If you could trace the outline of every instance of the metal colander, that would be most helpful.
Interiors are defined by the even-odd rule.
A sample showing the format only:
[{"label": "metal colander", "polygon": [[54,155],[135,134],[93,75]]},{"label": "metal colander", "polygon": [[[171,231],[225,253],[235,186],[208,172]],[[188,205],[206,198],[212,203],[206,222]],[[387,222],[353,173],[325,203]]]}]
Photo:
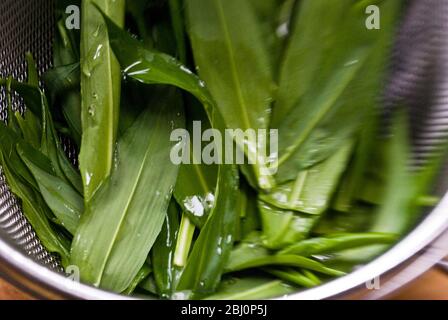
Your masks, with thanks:
[{"label": "metal colander", "polygon": [[[38,1],[1,1],[0,6],[0,77],[12,76],[19,81],[25,81],[27,77],[25,58],[24,53],[30,51],[36,57],[36,61],[40,75],[50,67],[52,62],[52,54],[51,45],[53,37],[53,4],[51,0],[40,0]],[[57,260],[46,251],[22,213],[16,199],[10,193],[0,167],[0,229],[16,242],[23,252],[29,256],[35,261],[39,262],[55,270],[61,269]],[[4,88],[0,88],[0,119],[4,121],[7,117],[6,93]],[[24,105],[22,100],[16,93],[12,98],[13,110],[24,111]]]},{"label": "metal colander", "polygon": [[[448,19],[448,0],[415,0],[410,2],[402,19],[391,61],[391,74],[384,97],[387,112],[398,103],[408,105],[411,111],[414,158],[417,164],[425,160],[426,155],[437,147],[439,141],[448,135]],[[371,298],[383,297],[417,276],[435,264],[448,253],[448,196],[445,196],[436,208],[427,214],[425,219],[400,243],[379,258],[349,275],[321,286],[292,295],[287,298],[299,299],[361,296]],[[57,259],[47,252],[40,242],[32,228],[22,213],[18,202],[10,192],[0,167],[0,274],[23,289],[38,297],[53,298],[73,297],[78,298],[118,298],[119,296],[73,282],[66,278]],[[25,54],[28,50],[35,57],[40,75],[52,66],[52,41],[54,34],[54,0],[0,0],[0,77],[12,76],[19,81],[27,80]],[[386,281],[379,291],[363,291],[365,282],[381,274]],[[0,120],[7,120],[6,94],[3,88],[0,92]],[[436,188],[441,196],[448,191],[448,179],[441,178]],[[19,96],[13,95],[13,105],[16,110],[23,111],[25,107]]]}]

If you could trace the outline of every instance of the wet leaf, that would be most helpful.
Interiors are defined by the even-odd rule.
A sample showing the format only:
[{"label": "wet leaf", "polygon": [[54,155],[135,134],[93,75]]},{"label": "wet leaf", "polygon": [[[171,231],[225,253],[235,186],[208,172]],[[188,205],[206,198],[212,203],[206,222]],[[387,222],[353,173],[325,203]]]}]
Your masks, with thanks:
[{"label": "wet leaf", "polygon": [[218,177],[218,183],[215,195],[216,204],[214,207],[207,222],[201,230],[198,238],[195,243],[179,282],[177,291],[191,291],[193,297],[200,297],[213,292],[219,284],[223,270],[228,258],[233,245],[238,210],[235,210],[238,185],[237,170],[232,166],[220,166],[219,170],[221,171]]},{"label": "wet leaf", "polygon": [[295,291],[295,288],[284,283],[282,281],[259,277],[247,277],[243,278],[232,278],[223,280],[223,281],[216,293],[205,298],[207,300],[255,300],[276,297],[280,297],[291,293]]},{"label": "wet leaf", "polygon": [[[268,53],[262,38],[254,9],[248,2],[235,0],[188,0],[186,4],[188,21],[188,30],[192,44],[194,58],[201,77],[205,82],[211,93],[221,113],[228,128],[245,130],[250,129],[256,130],[268,128],[273,91],[273,83]],[[268,163],[267,154],[263,154],[261,147],[267,144],[267,136],[259,135],[257,141],[249,138],[235,139],[239,147],[254,164],[253,169],[257,185],[264,189],[270,189],[274,184],[270,173],[267,168]]]},{"label": "wet leaf", "polygon": [[106,26],[102,19],[101,15],[93,4],[97,5],[120,26],[124,24],[125,0],[83,0],[82,4],[81,41],[80,58],[81,72],[81,99],[82,136],[81,149],[79,157],[81,175],[83,180],[85,201],[88,205],[94,193],[109,175],[113,164],[113,154],[116,140],[119,114],[121,78],[120,66],[111,49]]},{"label": "wet leaf", "polygon": [[175,202],[171,201],[167,214],[165,218],[165,222],[161,232],[158,237],[153,247],[151,252],[153,271],[158,290],[158,294],[162,297],[169,298],[174,291],[175,290],[177,271],[174,264],[174,257],[177,237],[180,225],[179,220],[179,214],[177,206]]},{"label": "wet leaf", "polygon": [[82,280],[93,285],[118,292],[125,290],[139,271],[162,228],[179,168],[170,161],[170,152],[173,147],[181,147],[180,143],[169,142],[171,131],[183,125],[183,115],[180,110],[179,95],[174,90],[169,90],[151,100],[148,108],[137,121],[118,142],[115,167],[111,175],[95,196],[83,215],[78,229],[73,241],[71,262],[80,267]]},{"label": "wet leaf", "polygon": [[33,175],[39,187],[41,193],[47,204],[60,222],[71,234],[75,233],[78,226],[79,220],[84,210],[84,204],[83,199],[74,188],[56,175],[51,165],[51,161],[38,151],[24,143],[19,143],[17,148],[21,158]]}]

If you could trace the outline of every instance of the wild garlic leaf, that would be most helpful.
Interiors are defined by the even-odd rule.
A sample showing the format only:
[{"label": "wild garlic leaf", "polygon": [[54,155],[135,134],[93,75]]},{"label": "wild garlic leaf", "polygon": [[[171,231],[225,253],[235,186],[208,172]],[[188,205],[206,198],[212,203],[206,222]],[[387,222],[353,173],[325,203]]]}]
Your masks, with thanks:
[{"label": "wild garlic leaf", "polygon": [[268,249],[263,245],[262,236],[259,232],[253,232],[243,239],[237,244],[233,247],[228,260],[226,264],[226,270],[232,270],[236,266],[246,263],[248,261],[268,256],[270,254]]},{"label": "wild garlic leaf", "polygon": [[[22,83],[12,79],[4,79],[0,78],[0,86],[8,86],[22,96],[22,98],[26,100],[25,102],[28,109],[30,109],[36,116],[41,117],[42,111],[42,97],[41,93],[36,86],[31,85],[24,83]],[[7,83],[10,82],[10,84]]]},{"label": "wild garlic leaf", "polygon": [[7,112],[8,117],[6,122],[8,127],[9,128],[15,132],[20,134],[21,130],[19,122],[17,118],[20,118],[21,116],[19,112],[13,110],[13,102],[12,98],[13,92],[11,88],[12,83],[14,80],[11,75],[6,79],[0,79],[0,85],[5,86],[4,90],[5,89]]},{"label": "wild garlic leaf", "polygon": [[250,4],[254,7],[259,23],[259,27],[261,31],[262,37],[269,54],[271,67],[273,70],[274,78],[277,77],[279,67],[281,66],[281,60],[287,38],[292,9],[295,0],[249,0]]},{"label": "wild garlic leaf", "polygon": [[27,67],[28,75],[27,83],[33,86],[39,86],[39,79],[38,72],[37,70],[35,61],[32,54],[28,52],[25,55],[25,56],[27,63]]},{"label": "wild garlic leaf", "polygon": [[173,57],[166,54],[151,50],[146,49],[142,43],[133,37],[127,32],[121,29],[110,19],[103,13],[108,29],[109,41],[114,53],[118,60],[125,76],[145,84],[162,84],[173,85],[190,93],[198,99],[203,105],[211,122],[214,124],[215,115],[214,110],[214,102],[209,92],[199,77],[194,74],[185,66]]},{"label": "wild garlic leaf", "polygon": [[66,26],[66,21],[70,14],[66,12],[69,5],[75,5],[81,8],[81,2],[84,0],[57,0],[55,9],[57,22],[56,23],[55,34],[53,42],[53,62],[55,67],[57,67],[79,62],[80,56],[80,30],[74,29],[68,29]]},{"label": "wild garlic leaf", "polygon": [[[57,134],[49,108],[47,99],[45,95],[38,87],[31,85],[15,81],[11,81],[11,86],[24,100],[25,103],[31,113],[27,111],[25,115],[25,121],[29,121],[29,117],[40,119],[41,123],[40,151],[49,158],[57,176],[64,179],[76,189],[80,194],[82,191],[82,182],[79,174],[68,159],[62,148],[58,133]],[[0,86],[4,80],[0,79]]]},{"label": "wild garlic leaf", "polygon": [[[334,26],[339,23],[339,19],[348,8],[349,0],[338,1],[330,4],[325,0],[304,0],[294,8],[295,22],[290,27],[290,33],[288,40],[286,51],[281,64],[280,73],[279,86],[271,125],[275,128],[287,117],[288,113],[307,92],[314,86],[312,81],[327,50],[334,49],[331,45],[335,40],[339,33],[334,32]],[[316,17],[319,17],[319,23],[316,23]]]},{"label": "wild garlic leaf", "polygon": [[[234,204],[236,189],[238,185],[238,175],[235,165],[221,165],[218,170],[217,187],[215,193],[215,203],[212,209],[208,220],[195,244],[179,284],[178,290],[188,290],[195,294],[201,295],[205,293],[212,292],[219,282],[223,266],[227,260],[228,254],[233,242],[234,230],[237,217],[237,211]],[[111,44],[126,76],[146,84],[160,83],[176,86],[194,95],[203,105],[212,126],[217,129],[224,135],[225,124],[219,111],[215,106],[209,92],[200,79],[180,63],[170,56],[145,49],[141,43],[119,28],[109,19],[105,17],[108,27]],[[219,250],[222,254],[216,254]]]},{"label": "wild garlic leaf", "polygon": [[263,238],[263,245],[268,248],[273,249],[278,249],[304,239],[304,238],[308,236],[313,227],[320,217],[320,215],[313,215],[290,210],[281,209],[263,201],[259,201],[259,208],[261,219]]},{"label": "wild garlic leaf", "polygon": [[349,141],[330,158],[308,170],[299,172],[296,181],[290,182],[276,187],[269,193],[259,195],[259,207],[261,216],[264,239],[264,244],[271,249],[277,249],[304,239],[309,233],[321,216],[329,207],[335,191],[339,183],[341,175],[345,170],[351,154],[353,142]]},{"label": "wild garlic leaf", "polygon": [[143,40],[148,48],[153,46],[153,41],[151,31],[147,26],[148,20],[145,14],[147,9],[151,6],[151,0],[134,0],[130,1],[126,1],[126,13],[130,15],[135,22],[139,35]]},{"label": "wild garlic leaf", "polygon": [[297,289],[281,281],[268,278],[258,277],[241,277],[243,278],[229,277],[231,278],[224,279],[218,288],[216,293],[205,298],[205,300],[254,300],[280,297],[291,293],[297,290]]},{"label": "wild garlic leaf", "polygon": [[[228,128],[245,130],[250,129],[256,130],[268,128],[273,92],[273,83],[268,54],[260,32],[260,27],[254,9],[247,1],[231,0],[187,0],[186,4],[188,21],[188,29],[192,45],[194,57],[200,75],[209,89],[221,113]],[[267,156],[258,149],[266,143],[266,136],[260,135],[255,143],[249,139],[243,140],[236,139],[239,148],[244,151],[246,156],[255,163],[252,168],[258,186],[264,189],[270,189],[274,183],[266,167],[268,165]]]},{"label": "wild garlic leaf", "polygon": [[[400,235],[408,231],[411,226],[415,223],[415,202],[421,190],[419,185],[415,180],[418,175],[410,171],[409,162],[411,158],[409,134],[407,123],[407,118],[404,113],[398,113],[393,123],[390,139],[378,142],[384,144],[383,155],[385,160],[383,169],[385,174],[384,188],[381,195],[380,205],[375,209],[376,213],[373,221],[368,230],[372,232],[392,233]],[[334,259],[338,261],[348,261],[356,264],[360,262],[368,261],[387,249],[387,245],[373,245],[365,248],[348,250],[336,255]]]},{"label": "wild garlic leaf", "polygon": [[185,24],[183,12],[183,0],[169,0],[169,7],[171,16],[171,20],[172,26],[176,40],[178,56],[178,58],[184,65],[187,61],[186,34],[185,36]]},{"label": "wild garlic leaf", "polygon": [[247,236],[255,231],[260,229],[260,215],[258,211],[256,199],[257,195],[249,186],[244,180],[240,180],[240,191],[238,195],[237,203],[237,207],[239,214],[239,218],[237,221],[235,236],[235,242],[238,242],[247,237]]},{"label": "wild garlic leaf", "polygon": [[178,172],[178,167],[171,162],[170,155],[172,148],[181,148],[181,142],[170,142],[171,131],[182,126],[184,120],[178,93],[173,89],[163,90],[150,101],[149,106],[134,124],[118,142],[115,166],[110,177],[99,190],[84,213],[72,244],[71,262],[80,268],[82,280],[93,285],[117,292],[121,292],[127,288],[144,263],[162,228]]},{"label": "wild garlic leaf", "polygon": [[353,141],[348,141],[333,155],[325,161],[299,173],[295,181],[280,185],[267,194],[260,194],[260,199],[277,207],[289,210],[299,211],[304,213],[320,215],[329,207],[333,195],[339,183],[341,177],[346,168],[352,152],[353,146]]},{"label": "wild garlic leaf", "polygon": [[206,223],[202,229],[195,243],[179,282],[177,289],[178,292],[188,291],[194,297],[200,297],[212,293],[219,284],[224,267],[227,261],[234,242],[236,222],[238,218],[238,213],[235,209],[238,189],[238,172],[234,166],[226,165],[219,166],[218,183],[215,194],[215,204]]},{"label": "wild garlic leaf", "polygon": [[397,239],[397,235],[389,233],[375,233],[372,232],[368,233],[349,233],[331,234],[324,237],[306,239],[290,246],[280,251],[281,254],[295,254],[308,257],[314,255],[330,253],[337,251],[376,244],[389,244],[394,243]]},{"label": "wild garlic leaf", "polygon": [[51,165],[51,161],[38,151],[24,143],[19,143],[17,147],[18,152],[21,158],[33,175],[39,187],[41,193],[47,204],[60,222],[71,234],[75,233],[78,226],[79,220],[84,210],[84,204],[83,199],[77,191],[70,185],[56,175]]},{"label": "wild garlic leaf", "polygon": [[83,180],[85,203],[89,203],[94,193],[109,175],[113,164],[113,154],[116,140],[119,114],[121,73],[119,64],[112,51],[110,46],[107,28],[94,4],[98,6],[119,25],[122,26],[124,22],[125,0],[82,0],[81,51],[81,63],[82,131],[81,149],[79,157],[81,175]]},{"label": "wild garlic leaf", "polygon": [[43,120],[42,131],[42,136],[41,151],[49,158],[56,173],[60,178],[64,179],[76,189],[79,194],[82,194],[82,182],[80,174],[70,161],[62,148],[61,142],[58,133],[57,133],[45,98],[43,99],[42,122]]},{"label": "wild garlic leaf", "polygon": [[153,268],[154,278],[157,285],[159,295],[163,298],[169,298],[174,291],[177,280],[177,271],[174,264],[174,256],[178,233],[180,225],[179,218],[179,211],[176,203],[172,200],[168,208],[168,210],[162,230],[157,239],[151,251],[151,260]]},{"label": "wild garlic leaf", "polygon": [[[202,130],[208,130],[211,126],[208,119],[198,102],[188,99],[184,99],[187,109],[187,128],[190,134],[190,164],[181,164],[179,171],[179,175],[174,192],[174,196],[183,211],[194,224],[200,228],[204,225],[215,202],[215,194],[214,196],[218,170],[218,165],[214,164],[208,165],[202,162],[201,153],[202,148],[199,152],[194,151],[195,142],[193,139],[194,132],[193,125],[193,121],[200,121]],[[200,142],[203,148],[205,143]]]},{"label": "wild garlic leaf", "polygon": [[[11,121],[15,117],[15,123],[20,129],[20,131],[24,139],[34,147],[39,149],[41,144],[42,126],[41,122],[38,117],[29,110],[27,108],[22,115],[19,111],[14,112],[14,117],[11,111],[13,110],[9,110],[11,116],[10,119]],[[39,79],[37,70],[35,62],[33,57],[31,53],[26,53],[27,67],[28,75],[28,79],[27,84],[31,86],[38,87],[39,85]],[[11,104],[11,100],[10,93],[12,83],[12,79],[9,79],[10,81],[7,86],[7,95],[8,103]]]},{"label": "wild garlic leaf", "polygon": [[267,266],[285,266],[296,267],[310,270],[318,272],[326,275],[335,276],[340,276],[345,275],[345,273],[335,269],[330,268],[314,260],[300,256],[296,255],[288,255],[278,255],[261,257],[245,261],[244,263],[232,265],[226,268],[226,272],[232,272],[239,271],[247,269],[256,268]]},{"label": "wild garlic leaf", "polygon": [[77,0],[69,2],[63,3],[58,0],[56,9],[58,21],[56,27],[53,45],[53,59],[54,67],[46,72],[43,77],[48,96],[52,106],[57,106],[57,108],[62,110],[62,113],[67,123],[71,138],[75,141],[79,148],[81,141],[82,130],[81,115],[81,102],[80,79],[80,31],[75,29],[66,29],[66,21],[68,17],[66,10],[68,5],[76,5],[81,6],[81,0]]},{"label": "wild garlic leaf", "polygon": [[69,244],[67,240],[52,228],[49,218],[53,215],[50,210],[46,205],[38,191],[36,183],[17,153],[16,146],[22,140],[10,130],[0,121],[0,163],[11,191],[20,199],[23,211],[42,243],[49,252],[57,253],[61,258],[64,266],[68,264],[69,254]]},{"label": "wild garlic leaf", "polygon": [[20,130],[25,141],[32,145],[34,148],[38,149],[40,148],[42,127],[39,121],[35,115],[29,111],[27,111],[24,118],[19,112],[15,112],[15,117],[20,128]]},{"label": "wild garlic leaf", "polygon": [[247,269],[269,266],[287,266],[303,268],[329,275],[338,276],[343,275],[340,271],[325,267],[323,264],[308,258],[291,254],[284,254],[272,255],[270,251],[262,246],[261,239],[257,234],[253,234],[242,242],[232,250],[228,263],[226,264],[225,271],[227,273],[239,271]]},{"label": "wild garlic leaf", "polygon": [[385,175],[386,177],[385,186],[375,222],[372,225],[371,230],[377,232],[391,232],[401,234],[407,231],[414,221],[412,217],[413,213],[411,208],[413,203],[418,195],[418,186],[415,182],[413,173],[410,172],[409,163],[412,156],[408,123],[408,119],[403,112],[396,115],[391,132],[392,136],[385,146]]},{"label": "wild garlic leaf", "polygon": [[367,119],[360,132],[354,147],[354,151],[346,170],[341,179],[341,182],[335,194],[332,206],[335,210],[342,212],[348,212],[352,210],[357,196],[366,184],[368,184],[366,174],[368,170],[371,159],[370,153],[378,141],[378,137],[379,121],[377,112],[373,112]]},{"label": "wild garlic leaf", "polygon": [[82,132],[81,113],[80,77],[80,67],[79,62],[71,64],[57,67],[45,73],[44,78],[45,82],[45,86],[49,95],[50,99],[53,103],[60,103],[63,115],[66,121],[71,134],[70,135],[78,145],[80,145]]},{"label": "wild garlic leaf", "polygon": [[[377,104],[375,97],[381,90],[384,78],[386,61],[399,10],[401,6],[400,1],[386,1],[379,3],[373,0],[364,1],[362,6],[350,0],[343,0],[332,3],[328,8],[328,2],[323,0],[304,0],[297,7],[297,19],[294,25],[280,78],[278,100],[275,106],[272,127],[279,127],[279,171],[276,178],[280,182],[295,179],[294,172],[311,166],[325,159],[341,146],[349,138],[358,131],[366,116]],[[380,30],[368,30],[365,25],[365,8],[370,3],[378,4],[382,13]],[[316,25],[314,18],[319,12],[323,22]]]},{"label": "wild garlic leaf", "polygon": [[284,269],[272,268],[264,268],[263,271],[275,276],[284,281],[290,283],[294,284],[301,287],[310,288],[318,285],[322,282],[318,281],[315,281],[315,279],[311,279],[301,272],[295,270],[291,268]]},{"label": "wild garlic leaf", "polygon": [[122,294],[127,295],[132,295],[137,287],[153,272],[152,268],[150,265],[144,264],[143,266],[137,274],[129,286],[126,290],[122,292]]}]

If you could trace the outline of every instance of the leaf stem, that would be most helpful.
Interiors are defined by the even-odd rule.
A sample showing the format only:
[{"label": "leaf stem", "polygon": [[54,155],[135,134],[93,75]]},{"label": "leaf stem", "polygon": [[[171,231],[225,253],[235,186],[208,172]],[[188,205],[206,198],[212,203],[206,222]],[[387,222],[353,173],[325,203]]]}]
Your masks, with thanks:
[{"label": "leaf stem", "polygon": [[194,225],[187,216],[186,214],[183,214],[182,217],[178,236],[175,250],[174,261],[174,265],[178,267],[185,267],[192,242],[195,229]]}]

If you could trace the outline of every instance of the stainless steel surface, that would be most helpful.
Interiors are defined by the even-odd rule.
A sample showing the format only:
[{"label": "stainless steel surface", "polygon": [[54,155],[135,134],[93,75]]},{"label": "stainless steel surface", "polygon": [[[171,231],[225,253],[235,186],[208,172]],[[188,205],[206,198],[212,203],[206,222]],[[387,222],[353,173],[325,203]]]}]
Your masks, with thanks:
[{"label": "stainless steel surface", "polygon": [[446,138],[448,130],[448,23],[446,18],[448,14],[448,6],[447,1],[433,0],[418,0],[411,2],[402,22],[399,32],[395,40],[395,46],[391,64],[392,70],[385,94],[385,104],[388,109],[392,109],[392,106],[404,106],[410,109],[414,156],[414,161],[420,166],[425,160],[428,154],[432,152],[439,146],[439,142]]},{"label": "stainless steel surface", "polygon": [[[415,158],[417,165],[423,163],[426,157],[448,133],[448,19],[448,1],[436,0],[417,0],[411,2],[402,22],[400,32],[396,40],[392,64],[392,73],[386,90],[385,99],[388,108],[397,103],[403,103],[412,110],[412,123]],[[368,299],[384,297],[416,277],[442,259],[448,252],[448,196],[445,196],[436,208],[427,214],[426,218],[406,237],[394,247],[376,260],[348,275],[318,287],[290,295],[284,299],[315,299],[360,297]],[[123,297],[74,282],[51,270],[59,268],[57,262],[42,246],[24,217],[16,200],[11,196],[0,171],[0,272],[17,285],[38,297],[51,298],[118,299]],[[53,22],[52,0],[1,0],[0,5],[0,76],[12,75],[21,81],[27,77],[23,54],[31,50],[37,59],[41,73],[51,65],[51,45]],[[366,283],[380,275],[380,290],[366,290]],[[4,91],[0,91],[0,119],[6,119]],[[448,179],[441,179],[437,189],[441,195],[446,193]],[[20,110],[24,105],[16,96],[13,105]]]},{"label": "stainless steel surface", "polygon": [[438,267],[439,267],[444,270],[444,271],[448,273],[448,257],[447,259],[442,261],[438,263]]},{"label": "stainless steel surface", "polygon": [[[27,76],[27,68],[24,53],[31,52],[35,58],[40,75],[51,66],[52,60],[51,44],[53,36],[53,0],[23,1],[8,1],[0,1],[0,77],[12,76],[19,81],[25,81]],[[51,255],[44,248],[24,216],[15,198],[10,192],[0,167],[0,231],[15,242],[20,250],[34,260],[47,266],[52,269],[62,271],[58,261]],[[2,87],[0,93],[0,120],[5,120],[7,116],[6,93]],[[12,95],[13,110],[23,111],[25,106],[18,95]]]}]

